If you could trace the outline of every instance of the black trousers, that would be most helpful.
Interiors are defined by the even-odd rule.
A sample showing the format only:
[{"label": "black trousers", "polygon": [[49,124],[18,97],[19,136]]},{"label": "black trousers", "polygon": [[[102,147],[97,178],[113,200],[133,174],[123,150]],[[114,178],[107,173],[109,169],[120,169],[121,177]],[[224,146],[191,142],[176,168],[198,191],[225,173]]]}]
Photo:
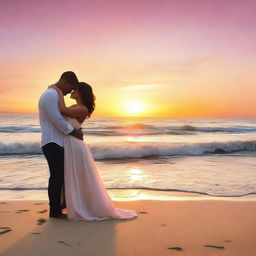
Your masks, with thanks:
[{"label": "black trousers", "polygon": [[47,160],[50,172],[50,174],[48,186],[48,193],[50,209],[50,214],[48,214],[52,217],[56,217],[61,215],[61,192],[64,185],[64,148],[55,143],[52,142],[47,144],[42,147],[42,150]]}]

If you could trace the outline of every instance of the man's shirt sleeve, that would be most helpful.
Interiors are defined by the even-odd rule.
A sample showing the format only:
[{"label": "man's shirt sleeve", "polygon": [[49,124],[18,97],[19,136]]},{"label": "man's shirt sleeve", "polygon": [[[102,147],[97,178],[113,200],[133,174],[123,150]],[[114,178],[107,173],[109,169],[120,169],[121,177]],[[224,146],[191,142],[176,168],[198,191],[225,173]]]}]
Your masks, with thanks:
[{"label": "man's shirt sleeve", "polygon": [[49,119],[56,128],[66,135],[73,131],[74,129],[74,127],[70,124],[67,121],[61,114],[59,109],[58,102],[58,94],[53,92],[50,92],[43,100],[43,108]]}]

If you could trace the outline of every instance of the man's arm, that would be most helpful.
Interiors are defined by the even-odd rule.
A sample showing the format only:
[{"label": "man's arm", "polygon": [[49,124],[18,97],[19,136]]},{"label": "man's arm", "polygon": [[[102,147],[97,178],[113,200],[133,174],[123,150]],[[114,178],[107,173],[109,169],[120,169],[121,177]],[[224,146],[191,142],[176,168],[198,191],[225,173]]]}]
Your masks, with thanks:
[{"label": "man's arm", "polygon": [[70,134],[80,139],[82,139],[83,135],[83,132],[79,130],[74,128],[72,125],[67,122],[61,114],[58,105],[58,96],[56,91],[53,93],[49,93],[44,99],[42,103],[43,103],[43,108],[47,115],[49,119],[57,129],[66,135]]},{"label": "man's arm", "polygon": [[78,129],[74,129],[71,133],[68,134],[71,135],[79,139],[83,140],[83,134],[82,130]]}]

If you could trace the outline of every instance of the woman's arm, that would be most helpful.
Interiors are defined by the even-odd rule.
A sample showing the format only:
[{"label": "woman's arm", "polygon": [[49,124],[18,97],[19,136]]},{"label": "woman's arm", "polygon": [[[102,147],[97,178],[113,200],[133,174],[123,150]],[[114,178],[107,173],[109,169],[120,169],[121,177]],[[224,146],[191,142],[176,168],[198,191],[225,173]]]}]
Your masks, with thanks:
[{"label": "woman's arm", "polygon": [[56,90],[58,94],[59,98],[58,104],[59,106],[60,112],[65,115],[70,117],[77,118],[84,118],[87,116],[88,112],[87,108],[84,106],[76,106],[66,107],[65,103],[64,98],[63,92],[58,88],[56,86],[52,86],[49,88],[52,88]]}]

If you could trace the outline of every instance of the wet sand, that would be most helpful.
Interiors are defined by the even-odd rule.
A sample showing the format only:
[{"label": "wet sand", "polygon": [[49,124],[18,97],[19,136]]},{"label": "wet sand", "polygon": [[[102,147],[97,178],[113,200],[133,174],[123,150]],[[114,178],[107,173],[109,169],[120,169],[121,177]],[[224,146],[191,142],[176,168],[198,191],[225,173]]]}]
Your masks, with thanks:
[{"label": "wet sand", "polygon": [[[193,256],[200,255],[209,256],[213,255],[252,256],[256,255],[256,197],[230,198],[221,198],[201,196],[194,196],[169,192],[170,197],[160,200],[152,200],[114,201],[117,208],[136,209],[138,213],[138,218],[130,220],[107,220],[95,222],[71,222],[66,219],[48,219],[48,201],[0,201],[0,255],[20,256],[35,255],[63,255],[118,256],[189,255]],[[160,197],[165,195],[156,191],[154,195]]]}]

